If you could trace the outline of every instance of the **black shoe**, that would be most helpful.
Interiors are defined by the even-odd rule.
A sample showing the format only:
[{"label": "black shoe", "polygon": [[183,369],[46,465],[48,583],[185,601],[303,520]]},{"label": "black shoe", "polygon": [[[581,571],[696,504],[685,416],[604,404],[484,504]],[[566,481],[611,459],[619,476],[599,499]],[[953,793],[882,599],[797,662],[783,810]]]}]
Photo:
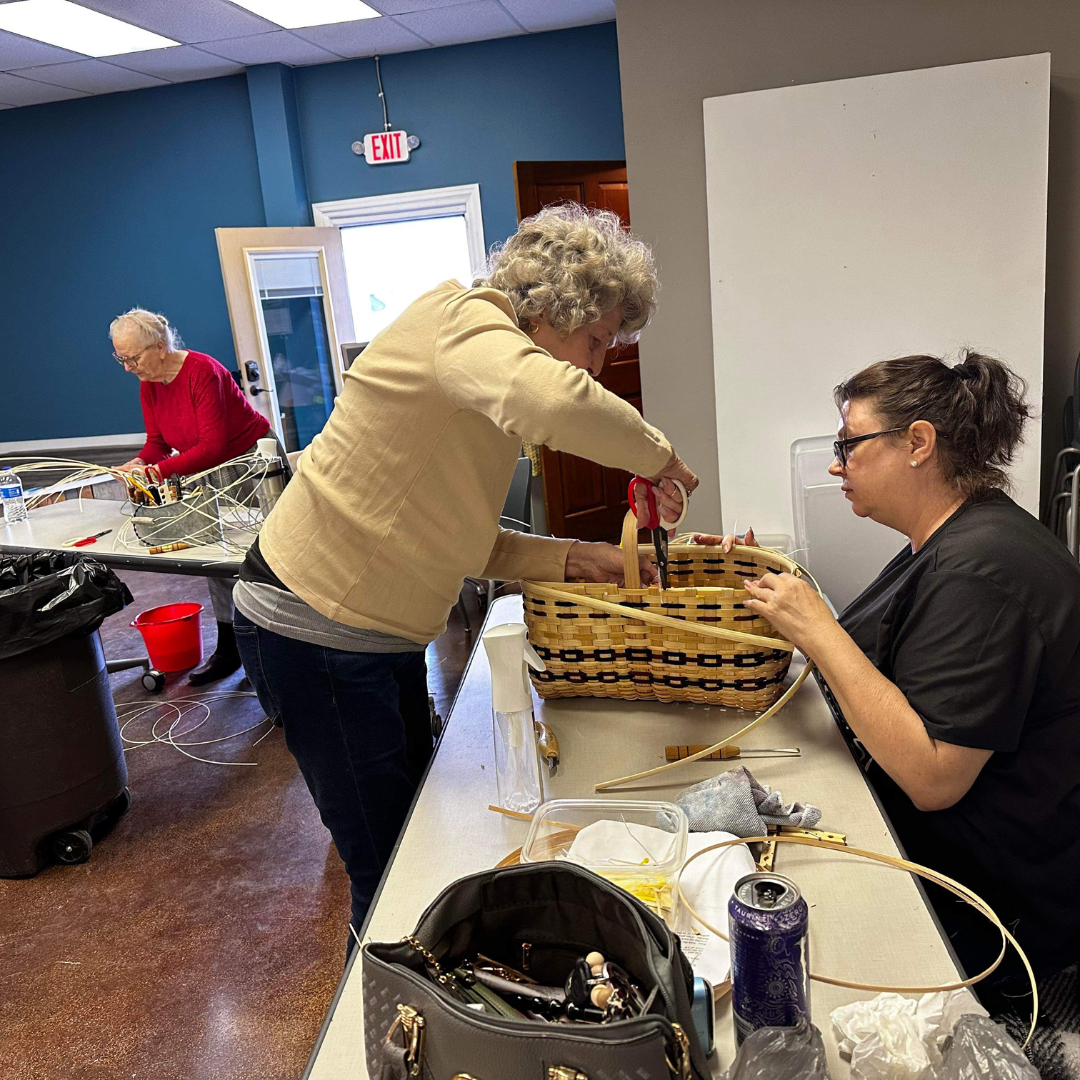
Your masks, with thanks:
[{"label": "black shoe", "polygon": [[241,660],[237,649],[234,631],[231,623],[218,622],[218,636],[217,647],[209,660],[191,672],[188,679],[190,685],[197,686],[221,679],[233,673],[241,667]]}]

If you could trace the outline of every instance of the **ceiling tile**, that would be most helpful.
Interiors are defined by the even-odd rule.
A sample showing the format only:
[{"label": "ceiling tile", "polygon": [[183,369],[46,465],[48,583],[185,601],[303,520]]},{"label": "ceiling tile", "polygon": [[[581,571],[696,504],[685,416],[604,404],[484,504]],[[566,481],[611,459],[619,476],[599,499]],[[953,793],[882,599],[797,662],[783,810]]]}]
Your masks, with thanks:
[{"label": "ceiling tile", "polygon": [[530,32],[537,32],[610,21],[616,19],[615,0],[501,0],[503,7]]},{"label": "ceiling tile", "polygon": [[0,102],[10,106],[22,106],[88,96],[84,92],[35,81],[6,73],[0,73]]},{"label": "ceiling tile", "polygon": [[300,29],[291,32],[295,35],[344,57],[354,58],[424,49],[430,44],[392,20],[383,18],[348,22]]},{"label": "ceiling tile", "polygon": [[0,70],[8,70],[63,62],[67,60],[77,60],[82,58],[81,54],[73,52],[4,31],[0,31]]},{"label": "ceiling tile", "polygon": [[476,0],[474,2],[395,16],[394,20],[435,45],[447,45],[521,34],[523,30],[495,0]]},{"label": "ceiling tile", "polygon": [[190,44],[176,47],[126,54],[106,58],[110,63],[172,82],[176,82],[215,77],[243,72],[243,65],[208,53]]},{"label": "ceiling tile", "polygon": [[306,65],[333,62],[341,58],[341,56],[284,30],[276,32],[208,42],[203,42],[201,49],[243,64],[259,64],[276,62],[294,65]]},{"label": "ceiling tile", "polygon": [[367,0],[371,6],[386,15],[395,15],[455,6],[459,6],[468,0]]},{"label": "ceiling tile", "polygon": [[95,59],[87,59],[76,62],[35,67],[21,70],[21,76],[61,87],[93,93],[107,93],[168,84],[163,80]]},{"label": "ceiling tile", "polygon": [[236,38],[280,29],[277,25],[224,0],[77,0],[81,5],[116,17],[143,28],[182,42],[191,43],[226,38]]}]

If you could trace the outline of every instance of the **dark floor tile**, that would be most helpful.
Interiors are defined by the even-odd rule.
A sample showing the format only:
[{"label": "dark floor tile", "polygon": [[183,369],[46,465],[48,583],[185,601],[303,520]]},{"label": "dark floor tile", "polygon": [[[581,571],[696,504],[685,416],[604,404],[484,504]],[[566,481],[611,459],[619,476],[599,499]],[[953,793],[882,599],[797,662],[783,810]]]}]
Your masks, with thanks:
[{"label": "dark floor tile", "polygon": [[[235,762],[256,761],[256,766],[203,764],[161,744],[142,747],[128,753],[132,809],[82,866],[48,868],[33,879],[0,882],[0,1079],[10,1080],[116,1080],[120,1078],[268,1080],[299,1077],[341,974],[349,901],[347,878],[281,734],[268,726],[254,696],[210,698],[211,718],[185,740],[215,739],[254,725],[240,737],[188,750],[200,756]],[[106,621],[101,632],[107,657],[144,655],[141,637],[128,625],[138,611],[162,603],[194,599],[204,604],[203,631],[206,656],[213,650],[215,627],[203,579],[124,572],[136,603]],[[472,644],[455,616],[449,632],[429,648],[430,686],[440,712],[446,716]],[[135,669],[110,676],[121,719],[132,714],[127,703],[152,703]],[[163,699],[175,701],[202,691],[237,690],[243,671],[216,685],[192,690],[183,675],[170,675]],[[150,713],[127,726],[129,737],[140,737],[151,727]],[[198,721],[197,712],[183,718],[181,731]]]}]

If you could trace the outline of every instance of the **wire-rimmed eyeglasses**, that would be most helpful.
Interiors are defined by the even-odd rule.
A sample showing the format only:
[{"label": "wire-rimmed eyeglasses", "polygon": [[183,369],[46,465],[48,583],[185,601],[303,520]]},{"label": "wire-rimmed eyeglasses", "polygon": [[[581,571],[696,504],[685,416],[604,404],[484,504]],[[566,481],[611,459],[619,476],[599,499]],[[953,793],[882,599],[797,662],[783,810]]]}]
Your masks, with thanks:
[{"label": "wire-rimmed eyeglasses", "polygon": [[127,370],[132,370],[138,367],[142,357],[149,347],[144,348],[133,356],[125,357],[115,352],[112,353],[113,358]]},{"label": "wire-rimmed eyeglasses", "polygon": [[870,433],[859,436],[840,439],[833,442],[834,456],[842,468],[847,466],[849,448],[855,445],[884,435],[907,430],[907,426],[903,426]]}]

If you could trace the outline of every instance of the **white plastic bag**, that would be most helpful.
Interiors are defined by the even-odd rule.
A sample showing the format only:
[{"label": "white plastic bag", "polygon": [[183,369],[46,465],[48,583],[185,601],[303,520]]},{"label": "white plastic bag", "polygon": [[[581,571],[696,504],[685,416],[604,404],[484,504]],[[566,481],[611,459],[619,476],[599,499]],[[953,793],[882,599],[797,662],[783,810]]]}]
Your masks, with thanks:
[{"label": "white plastic bag", "polygon": [[830,1016],[838,1035],[840,1054],[851,1059],[851,1080],[932,1080],[942,1059],[940,1046],[951,1033],[959,1017],[965,1014],[988,1015],[964,990],[924,995],[917,1000],[892,993],[884,993],[865,1001],[857,1001],[834,1010]]}]

